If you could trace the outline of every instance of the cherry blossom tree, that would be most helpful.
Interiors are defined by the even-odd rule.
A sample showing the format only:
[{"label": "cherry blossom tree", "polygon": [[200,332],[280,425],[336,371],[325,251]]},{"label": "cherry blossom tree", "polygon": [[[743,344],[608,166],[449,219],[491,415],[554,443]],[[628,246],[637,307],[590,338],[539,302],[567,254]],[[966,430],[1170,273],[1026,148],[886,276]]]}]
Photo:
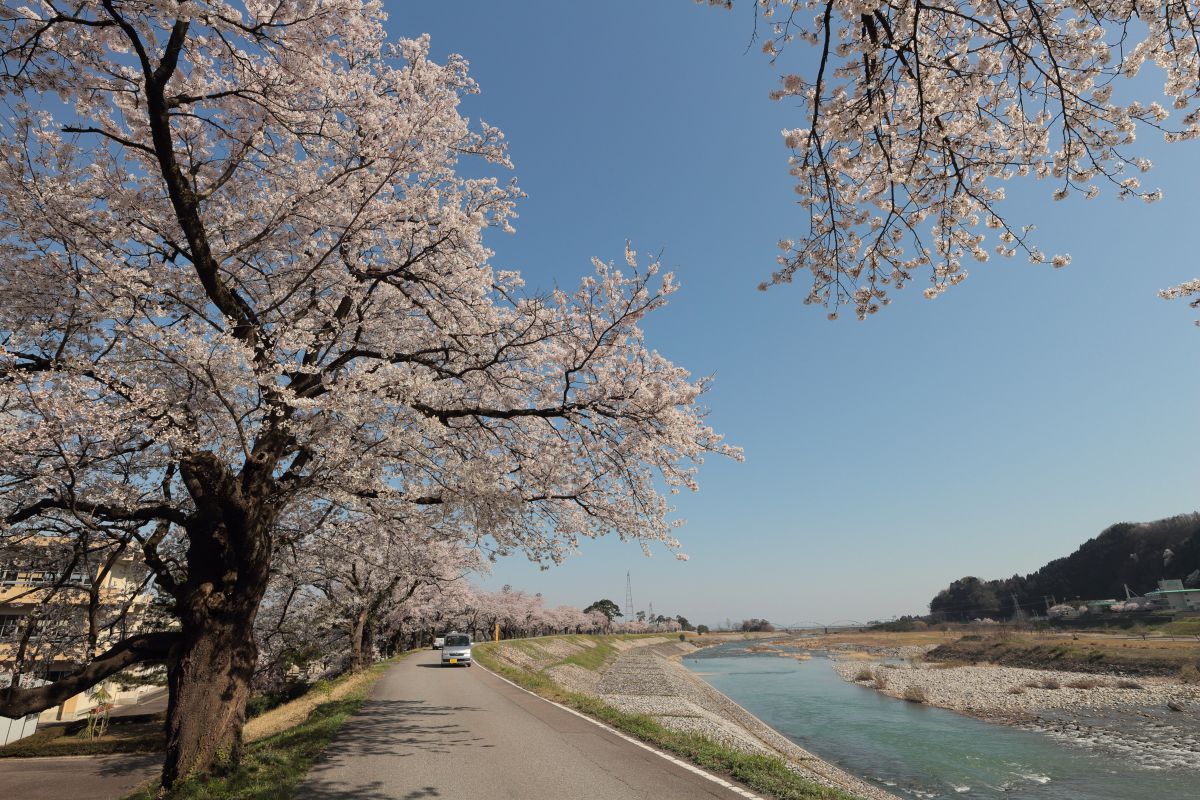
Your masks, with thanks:
[{"label": "cherry blossom tree", "polygon": [[306,681],[316,673],[322,677],[343,671],[348,658],[345,638],[345,628],[327,617],[328,606],[319,593],[312,589],[303,576],[288,572],[276,572],[269,583],[255,620],[254,635],[258,653],[258,661],[252,683],[256,691],[284,692],[292,685]]},{"label": "cherry blossom tree", "polygon": [[444,629],[455,629],[465,631],[482,638],[490,638],[497,624],[501,627],[501,638],[512,638],[571,633],[597,633],[606,631],[609,627],[608,619],[603,613],[583,610],[570,606],[545,607],[541,594],[532,594],[505,586],[501,591],[491,593],[476,589],[469,589],[456,596],[457,608],[452,604],[443,604],[436,620]]},{"label": "cherry blossom tree", "polygon": [[396,652],[430,645],[437,635],[451,629],[457,629],[474,635],[482,631],[477,621],[480,617],[481,608],[475,588],[464,580],[436,583],[423,583],[405,603],[389,607],[381,622],[379,638],[385,642],[385,652]]},{"label": "cherry blossom tree", "polygon": [[[1091,199],[1107,188],[1120,197],[1156,202],[1162,193],[1140,183],[1152,164],[1134,146],[1138,130],[1178,141],[1200,136],[1200,4],[1195,0],[1108,0],[1099,3],[1035,0],[755,0],[755,36],[773,63],[783,64],[797,41],[816,49],[816,66],[804,74],[784,73],[774,99],[799,103],[800,124],[782,133],[804,221],[799,235],[780,241],[779,267],[766,285],[788,283],[807,271],[812,283],[804,302],[829,306],[831,318],[846,304],[862,319],[891,302],[891,292],[926,276],[925,297],[934,298],[966,278],[968,262],[985,262],[994,254],[1062,267],[1070,263],[1069,254],[1045,254],[1034,241],[1033,226],[1004,207],[1006,181],[1026,177],[1050,182],[1055,200],[1077,195]],[[1128,84],[1149,64],[1161,73],[1161,96],[1145,97],[1146,83]],[[1197,294],[1200,282],[1192,281],[1162,293],[1167,297]],[[731,0],[709,0],[710,4],[731,7]]]},{"label": "cherry blossom tree", "polygon": [[[301,581],[318,593],[324,602],[323,616],[343,632],[351,670],[360,671],[373,662],[377,636],[388,634],[383,629],[384,618],[405,605],[419,588],[429,586],[437,589],[466,580],[467,574],[485,567],[478,551],[465,546],[455,530],[448,531],[428,523],[436,516],[416,506],[417,513],[380,515],[378,509],[362,508],[350,510],[329,506],[326,514],[295,514],[302,530],[282,546],[279,571],[288,587]],[[413,508],[400,505],[395,510],[405,512]]]},{"label": "cherry blossom tree", "polygon": [[291,524],[282,524],[276,532],[276,564],[255,626],[259,648],[259,685],[278,686],[287,680],[287,669],[319,667],[322,673],[364,669],[379,653],[416,647],[430,625],[429,616],[456,617],[472,594],[466,575],[486,568],[478,552],[464,546],[452,532],[423,528],[412,519],[379,519],[365,513],[328,508],[322,513],[291,513]]},{"label": "cherry blossom tree", "polygon": [[461,58],[431,62],[427,38],[386,42],[381,4],[359,0],[247,0],[243,3],[131,0],[70,4],[35,0],[0,11],[4,114],[0,171],[0,536],[55,530],[75,519],[91,530],[127,524],[158,589],[173,599],[178,629],[132,634],[49,685],[0,691],[0,715],[18,716],[47,707],[134,663],[167,662],[169,691],[164,786],[240,755],[245,703],[258,654],[251,632],[271,574],[279,522],[291,508],[374,501],[436,508],[472,547],[554,561],[568,555],[580,537],[607,534],[675,547],[669,504],[657,489],[695,488],[695,467],[709,452],[735,455],[707,425],[698,400],[706,385],[645,346],[638,321],[664,304],[675,283],[628,250],[624,267],[598,261],[575,292],[528,293],[516,273],[492,271],[483,232],[508,228],[518,190],[494,177],[463,177],[461,159],[502,169],[508,161],[500,131],[460,115],[459,100],[476,89]]}]

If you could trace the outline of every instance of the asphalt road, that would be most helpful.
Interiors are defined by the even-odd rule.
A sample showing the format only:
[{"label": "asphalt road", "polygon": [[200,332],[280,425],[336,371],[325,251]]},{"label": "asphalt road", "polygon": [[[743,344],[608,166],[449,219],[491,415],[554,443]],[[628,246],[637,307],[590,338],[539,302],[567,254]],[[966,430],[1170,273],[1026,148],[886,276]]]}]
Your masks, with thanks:
[{"label": "asphalt road", "polygon": [[0,759],[0,798],[7,800],[110,800],[124,796],[140,785],[158,776],[162,768],[162,754],[124,754],[118,755]]},{"label": "asphalt road", "polygon": [[429,797],[457,800],[641,800],[744,799],[747,795],[724,787],[573,714],[517,688],[478,667],[441,667],[437,651],[413,654],[390,670],[376,685],[362,712],[346,724],[295,795],[306,800],[422,800]]}]

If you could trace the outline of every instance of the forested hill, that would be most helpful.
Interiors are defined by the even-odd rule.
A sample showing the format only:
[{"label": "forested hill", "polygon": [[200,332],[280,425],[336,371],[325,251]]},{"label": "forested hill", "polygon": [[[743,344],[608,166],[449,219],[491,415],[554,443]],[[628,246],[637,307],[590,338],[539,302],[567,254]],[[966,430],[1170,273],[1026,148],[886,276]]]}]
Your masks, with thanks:
[{"label": "forested hill", "polygon": [[1070,555],[1050,562],[1030,575],[994,580],[982,580],[972,576],[955,581],[935,596],[930,605],[930,612],[945,619],[1006,618],[1013,616],[1015,600],[1025,612],[1045,613],[1044,597],[1053,596],[1059,602],[1081,599],[1125,598],[1124,585],[1139,594],[1154,589],[1159,579],[1168,578],[1184,579],[1188,586],[1200,586],[1200,513],[1190,513],[1148,523],[1119,523],[1111,526]]}]

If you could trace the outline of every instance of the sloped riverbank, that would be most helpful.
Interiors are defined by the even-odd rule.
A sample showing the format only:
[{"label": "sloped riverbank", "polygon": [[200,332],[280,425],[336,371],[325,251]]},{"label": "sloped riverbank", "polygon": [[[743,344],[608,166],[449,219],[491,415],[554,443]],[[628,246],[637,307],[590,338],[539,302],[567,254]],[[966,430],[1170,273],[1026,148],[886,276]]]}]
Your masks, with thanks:
[{"label": "sloped riverbank", "polygon": [[693,645],[678,643],[641,648],[624,653],[603,676],[597,688],[597,696],[614,707],[631,712],[649,715],[666,726],[678,730],[697,732],[744,752],[762,752],[783,758],[792,769],[811,781],[847,791],[864,798],[888,798],[893,796],[821,759],[783,736],[679,663],[678,658],[695,652]]},{"label": "sloped riverbank", "polygon": [[500,664],[551,679],[562,690],[591,698],[622,714],[648,719],[671,731],[705,738],[737,753],[779,759],[792,774],[816,786],[867,800],[886,800],[895,796],[830,764],[780,734],[682,665],[679,658],[697,651],[694,644],[664,637],[610,641],[605,637],[576,637],[523,640],[488,646]]}]

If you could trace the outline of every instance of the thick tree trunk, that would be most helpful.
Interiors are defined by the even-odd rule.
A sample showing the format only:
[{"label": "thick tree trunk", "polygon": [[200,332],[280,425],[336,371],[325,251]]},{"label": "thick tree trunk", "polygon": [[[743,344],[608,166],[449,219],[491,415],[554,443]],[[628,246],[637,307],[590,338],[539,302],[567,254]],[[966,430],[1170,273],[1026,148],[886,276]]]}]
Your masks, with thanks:
[{"label": "thick tree trunk", "polygon": [[[181,639],[170,660],[168,670],[167,748],[161,784],[168,788],[189,777],[208,773],[221,764],[236,764],[241,756],[242,730],[257,654],[252,628],[269,579],[275,510],[264,498],[265,489],[250,477],[235,478],[212,454],[198,453],[181,462],[181,475],[198,508],[187,526],[188,543],[187,580],[172,587],[181,623]],[[259,461],[252,461],[245,469],[262,467]]]},{"label": "thick tree trunk", "polygon": [[365,669],[369,667],[374,663],[376,656],[375,633],[376,635],[376,622],[374,617],[369,617],[364,627],[362,639],[362,646],[360,652],[360,663],[359,670]]},{"label": "thick tree trunk", "polygon": [[354,616],[350,632],[351,664],[352,671],[357,672],[364,670],[370,665],[372,655],[370,651],[373,647],[373,636],[369,610],[364,609]]},{"label": "thick tree trunk", "polygon": [[162,782],[167,788],[192,775],[207,773],[219,765],[237,763],[241,755],[243,727],[257,653],[252,631],[254,613],[213,615],[202,628],[185,625],[182,642],[169,672],[169,700],[167,716],[167,749]]}]

